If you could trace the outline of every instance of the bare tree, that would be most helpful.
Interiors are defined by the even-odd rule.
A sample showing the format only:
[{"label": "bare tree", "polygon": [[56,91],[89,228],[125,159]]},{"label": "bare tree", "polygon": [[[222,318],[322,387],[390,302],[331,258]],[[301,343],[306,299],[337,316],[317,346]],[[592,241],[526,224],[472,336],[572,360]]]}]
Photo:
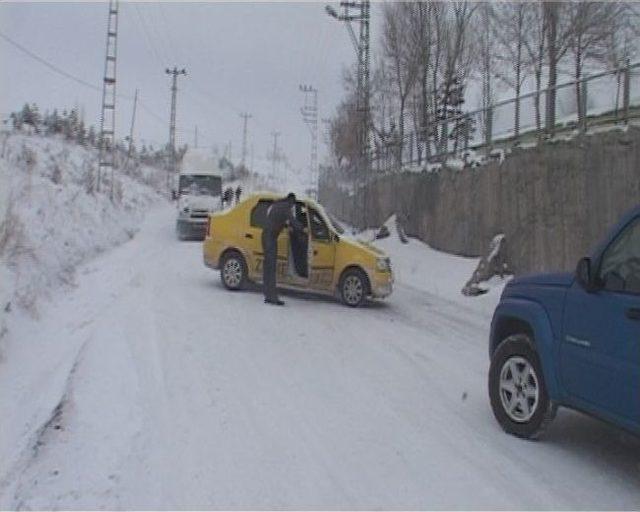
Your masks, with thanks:
[{"label": "bare tree", "polygon": [[[515,93],[514,137],[518,137],[520,129],[520,116],[521,106],[520,99],[522,88],[533,67],[528,63],[537,60],[534,55],[527,54],[527,37],[535,33],[534,27],[529,27],[529,33],[526,25],[528,21],[534,21],[527,11],[538,6],[534,4],[528,4],[524,2],[501,2],[493,8],[491,13],[492,35],[500,50],[495,54],[499,64],[496,71],[498,79],[513,89]],[[537,86],[539,91],[539,82]]]},{"label": "bare tree", "polygon": [[442,46],[443,58],[442,79],[438,94],[445,104],[441,106],[441,119],[445,121],[441,124],[440,143],[440,152],[446,152],[448,136],[448,125],[446,121],[449,117],[446,102],[459,90],[463,90],[472,68],[473,55],[470,34],[471,21],[478,4],[466,1],[457,1],[445,4],[445,9],[443,18],[438,29],[440,33],[438,44]]},{"label": "bare tree", "polygon": [[495,49],[495,44],[499,42],[493,29],[493,23],[496,13],[491,3],[487,2],[482,2],[479,7],[479,26],[475,32],[477,35],[478,68],[481,76],[482,92],[481,98],[482,102],[484,141],[489,142],[492,136],[493,114],[492,109],[495,101],[492,82],[494,76],[497,73],[496,64],[497,57]]},{"label": "bare tree", "polygon": [[405,114],[408,100],[418,78],[420,54],[420,49],[416,47],[411,39],[412,17],[414,13],[413,3],[389,3],[384,5],[384,13],[382,47],[383,54],[388,63],[392,83],[395,88],[395,94],[397,102],[397,135],[396,156],[399,167],[401,165],[404,146],[405,124]]},{"label": "bare tree", "polygon": [[556,112],[557,80],[560,63],[570,47],[573,27],[569,13],[570,6],[577,2],[547,1],[540,0],[543,4],[544,20],[546,28],[548,79],[546,109],[546,130],[548,135],[555,134]]},{"label": "bare tree", "polygon": [[538,2],[527,3],[524,13],[525,16],[523,46],[525,51],[525,59],[526,67],[530,69],[534,76],[535,80],[535,88],[534,103],[536,127],[536,131],[539,138],[542,132],[541,109],[541,99],[542,79],[546,46],[546,34],[548,27],[542,3]]},{"label": "bare tree", "polygon": [[611,34],[615,33],[622,22],[622,16],[625,12],[623,5],[617,2],[572,2],[566,5],[569,28],[567,47],[573,57],[573,63],[578,119],[582,120],[586,114],[581,80],[583,76],[583,70],[589,61],[605,61],[609,53],[608,49],[611,42]]},{"label": "bare tree", "polygon": [[640,54],[640,10],[637,4],[627,3],[621,3],[622,10],[617,29],[609,34],[609,39],[607,55],[607,62],[608,66],[616,70],[617,88],[616,90],[615,113],[617,117],[619,107],[621,79],[624,72],[623,68]]}]

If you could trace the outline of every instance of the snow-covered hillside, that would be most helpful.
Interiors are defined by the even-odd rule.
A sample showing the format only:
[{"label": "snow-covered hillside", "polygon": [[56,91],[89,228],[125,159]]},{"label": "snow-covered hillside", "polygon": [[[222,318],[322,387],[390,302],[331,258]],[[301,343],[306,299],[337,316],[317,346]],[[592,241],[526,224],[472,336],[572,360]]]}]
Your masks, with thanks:
[{"label": "snow-covered hillside", "polygon": [[90,183],[94,179],[97,167],[97,151],[66,143],[59,139],[24,135],[11,135],[4,141],[0,167],[2,183],[6,187],[4,201],[1,205],[4,219],[0,249],[1,265],[8,276],[2,287],[14,306],[34,308],[40,296],[61,284],[73,284],[76,265],[109,248],[130,239],[136,231],[145,210],[161,197],[150,185],[157,171],[149,168],[142,170],[149,184],[142,183],[127,176],[118,176],[116,187],[117,200],[110,201],[108,185],[99,193],[87,193]]},{"label": "snow-covered hillside", "polygon": [[74,285],[76,266],[109,248],[129,240],[135,233],[147,208],[162,199],[157,188],[163,181],[162,171],[147,167],[136,170],[137,179],[118,174],[114,190],[115,201],[110,200],[110,188],[104,186],[100,193],[88,191],[95,179],[98,155],[96,150],[67,143],[60,138],[4,133],[1,140],[0,167],[0,181],[2,192],[0,199],[0,302],[4,336],[0,336],[0,358],[4,351],[2,338],[6,337],[6,320],[13,310],[26,310],[32,314],[37,314],[39,300],[61,285]]}]

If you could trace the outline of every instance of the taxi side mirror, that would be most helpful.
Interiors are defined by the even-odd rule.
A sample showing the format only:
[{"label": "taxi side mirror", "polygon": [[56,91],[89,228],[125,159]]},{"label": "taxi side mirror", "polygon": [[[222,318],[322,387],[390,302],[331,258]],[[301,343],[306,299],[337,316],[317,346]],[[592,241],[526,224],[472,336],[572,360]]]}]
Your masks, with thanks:
[{"label": "taxi side mirror", "polygon": [[333,243],[338,243],[340,240],[340,238],[338,234],[334,232],[335,233],[332,233],[331,239]]}]

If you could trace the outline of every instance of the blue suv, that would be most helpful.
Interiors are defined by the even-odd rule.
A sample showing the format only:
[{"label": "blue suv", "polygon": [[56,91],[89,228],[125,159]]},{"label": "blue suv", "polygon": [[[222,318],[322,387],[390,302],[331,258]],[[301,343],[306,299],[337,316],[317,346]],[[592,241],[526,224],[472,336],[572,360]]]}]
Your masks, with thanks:
[{"label": "blue suv", "polygon": [[495,417],[506,432],[525,438],[536,438],[554,417],[558,406],[564,406],[596,416],[633,432],[640,434],[640,206],[627,214],[590,256],[581,259],[574,274],[566,273],[524,276],[513,279],[505,288],[492,320],[490,343],[489,395]]}]

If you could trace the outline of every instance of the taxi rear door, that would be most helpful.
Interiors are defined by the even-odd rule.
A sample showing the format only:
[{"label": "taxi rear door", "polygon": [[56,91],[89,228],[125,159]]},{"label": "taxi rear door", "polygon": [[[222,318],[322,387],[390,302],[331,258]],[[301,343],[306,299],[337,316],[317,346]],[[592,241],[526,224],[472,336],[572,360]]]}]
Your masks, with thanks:
[{"label": "taxi rear door", "polygon": [[[251,254],[252,262],[247,262],[250,267],[250,274],[255,278],[262,279],[264,255],[262,245],[262,232],[265,221],[268,208],[273,203],[273,199],[260,199],[252,209],[250,213],[250,217],[248,226],[241,234],[244,246],[248,249]],[[289,243],[288,231],[285,229],[280,234],[278,238],[277,263],[276,270],[278,282],[284,280],[288,273],[288,265]]]}]

